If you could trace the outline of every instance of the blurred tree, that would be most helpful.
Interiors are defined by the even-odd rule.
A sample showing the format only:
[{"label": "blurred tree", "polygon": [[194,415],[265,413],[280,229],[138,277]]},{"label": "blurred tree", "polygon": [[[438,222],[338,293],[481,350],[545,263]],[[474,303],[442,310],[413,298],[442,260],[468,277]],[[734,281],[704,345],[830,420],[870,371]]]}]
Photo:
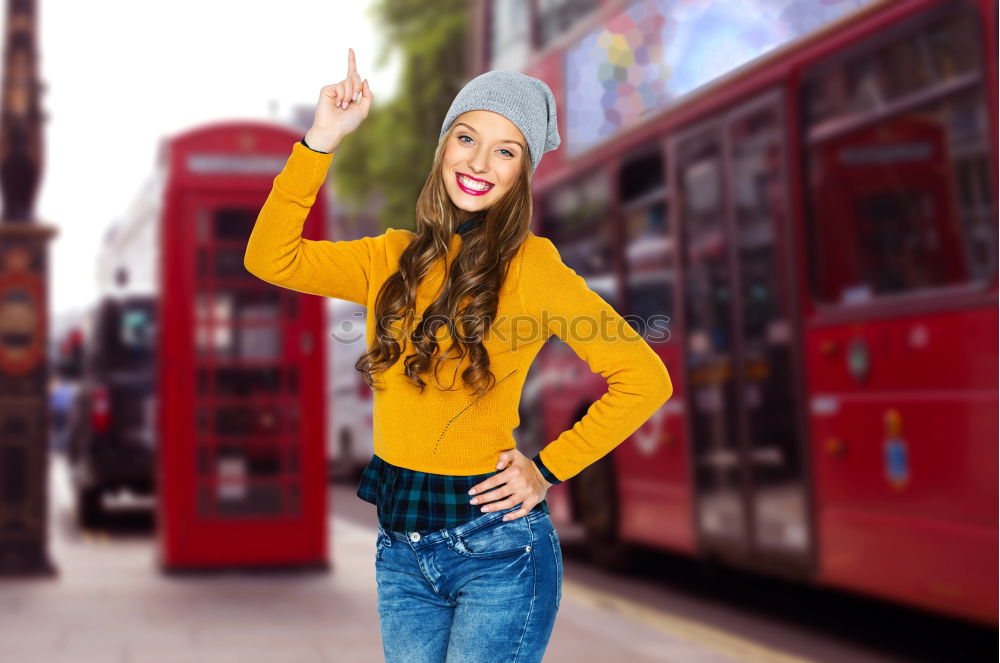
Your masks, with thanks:
[{"label": "blurred tree", "polygon": [[374,0],[368,14],[384,29],[383,38],[387,47],[380,52],[376,66],[381,67],[387,62],[394,49],[398,49],[403,62],[398,95],[392,99],[380,98],[378,89],[372,89],[376,97],[369,116],[356,132],[345,138],[331,166],[332,182],[337,200],[360,209],[368,200],[382,200],[382,205],[377,214],[380,227],[415,229],[415,203],[431,166],[441,124],[454,97],[467,80],[466,47],[469,7],[467,0]]}]

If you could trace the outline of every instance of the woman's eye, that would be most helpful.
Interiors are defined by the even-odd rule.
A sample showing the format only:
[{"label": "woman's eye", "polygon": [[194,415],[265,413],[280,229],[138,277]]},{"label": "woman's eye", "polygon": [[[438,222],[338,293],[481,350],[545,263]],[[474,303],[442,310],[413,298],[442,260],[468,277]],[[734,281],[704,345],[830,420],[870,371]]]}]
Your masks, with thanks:
[{"label": "woman's eye", "polygon": [[[458,141],[463,142],[465,142],[461,140],[468,137],[470,141],[472,141],[471,137],[463,134],[458,136]],[[515,155],[509,150],[502,148],[501,148],[500,152],[505,152],[511,157],[513,157],[517,155]]]}]

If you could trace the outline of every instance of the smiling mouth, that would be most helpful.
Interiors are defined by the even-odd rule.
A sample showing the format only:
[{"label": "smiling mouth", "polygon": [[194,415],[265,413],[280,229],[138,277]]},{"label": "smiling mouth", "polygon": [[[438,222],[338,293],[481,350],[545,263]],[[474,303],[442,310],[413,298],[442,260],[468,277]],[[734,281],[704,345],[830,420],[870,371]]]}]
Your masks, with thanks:
[{"label": "smiling mouth", "polygon": [[460,189],[464,192],[470,195],[482,195],[490,191],[494,185],[490,183],[470,177],[460,173],[456,173],[456,181]]}]

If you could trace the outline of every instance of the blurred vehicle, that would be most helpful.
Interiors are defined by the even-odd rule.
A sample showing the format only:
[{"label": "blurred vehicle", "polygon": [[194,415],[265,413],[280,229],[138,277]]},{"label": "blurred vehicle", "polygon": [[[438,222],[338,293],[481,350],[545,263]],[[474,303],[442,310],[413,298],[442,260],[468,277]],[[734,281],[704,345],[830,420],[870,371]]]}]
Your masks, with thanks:
[{"label": "blurred vehicle", "polygon": [[66,453],[68,449],[68,434],[69,428],[68,424],[71,407],[76,395],[76,382],[57,376],[52,381],[49,388],[50,438],[50,447],[53,452],[60,453]]},{"label": "blurred vehicle", "polygon": [[103,515],[103,497],[108,492],[125,489],[139,495],[153,495],[155,491],[154,465],[155,455],[155,395],[156,360],[154,349],[156,319],[154,302],[149,296],[105,297],[90,311],[85,322],[83,354],[79,368],[79,381],[67,424],[70,473],[76,497],[77,518],[81,526],[92,527],[100,523]]},{"label": "blurred vehicle", "polygon": [[53,343],[51,348],[52,374],[49,387],[50,443],[52,451],[63,454],[68,453],[69,421],[72,405],[75,400],[78,382],[82,365],[82,334],[78,326],[72,326],[62,331],[53,329]]},{"label": "blurred vehicle", "polygon": [[[665,406],[628,439],[572,479],[550,489],[547,498],[556,524],[581,523],[595,561],[614,567],[627,565],[630,546],[641,545],[806,583],[850,590],[938,613],[995,625],[998,617],[997,160],[997,3],[990,0],[846,0],[838,2],[573,2],[531,3],[490,3],[478,17],[480,71],[513,67],[550,83],[560,108],[562,143],[533,173],[537,233],[552,239],[564,260],[643,334],[670,370],[675,392]],[[555,336],[538,355],[545,377],[538,402],[548,443],[573,426],[609,386]]]},{"label": "blurred vehicle", "polygon": [[359,356],[365,352],[366,307],[349,301],[331,299],[328,304],[328,369],[327,373],[329,422],[327,444],[329,477],[339,480],[357,480],[373,455],[372,391],[355,365]]}]

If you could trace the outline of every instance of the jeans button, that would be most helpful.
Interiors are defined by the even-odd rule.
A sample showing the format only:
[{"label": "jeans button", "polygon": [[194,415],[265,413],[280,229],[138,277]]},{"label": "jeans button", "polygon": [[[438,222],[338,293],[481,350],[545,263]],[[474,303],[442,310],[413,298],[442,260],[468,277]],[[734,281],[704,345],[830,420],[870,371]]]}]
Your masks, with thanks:
[{"label": "jeans button", "polygon": [[412,532],[410,535],[410,539],[415,542],[420,540],[420,534],[416,532]]},{"label": "jeans button", "polygon": [[529,545],[526,546],[526,551],[529,552],[531,551],[531,546]]}]

